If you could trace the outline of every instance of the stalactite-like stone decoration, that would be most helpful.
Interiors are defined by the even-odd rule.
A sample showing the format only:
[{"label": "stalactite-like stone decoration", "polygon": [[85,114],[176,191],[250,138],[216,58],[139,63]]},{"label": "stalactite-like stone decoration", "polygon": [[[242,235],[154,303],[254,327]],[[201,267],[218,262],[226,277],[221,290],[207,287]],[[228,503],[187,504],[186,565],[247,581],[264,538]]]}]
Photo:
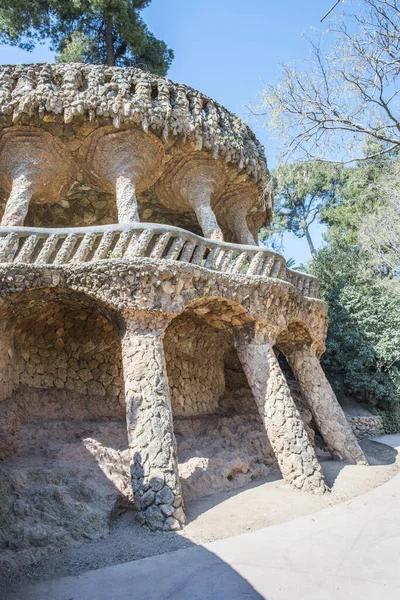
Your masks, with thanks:
[{"label": "stalactite-like stone decoration", "polygon": [[81,151],[81,155],[85,164],[85,170],[98,186],[104,191],[115,193],[118,213],[119,223],[131,223],[139,221],[136,192],[140,193],[152,185],[161,175],[164,163],[164,151],[161,141],[153,135],[145,133],[137,127],[128,130],[118,131],[110,127],[104,127],[97,130],[86,139]]},{"label": "stalactite-like stone decoration", "polygon": [[289,483],[299,489],[317,494],[323,494],[327,489],[322,470],[309,439],[308,435],[276,357],[273,348],[273,343],[269,335],[263,335],[257,340],[253,339],[245,341],[239,338],[237,342],[237,352],[266,428],[268,437],[276,455],[283,477]]},{"label": "stalactite-like stone decoration", "polygon": [[165,172],[156,185],[157,195],[160,201],[169,208],[185,210],[192,208],[195,212],[204,237],[222,241],[223,235],[212,207],[215,200],[221,195],[226,183],[226,176],[224,164],[211,158],[205,153],[191,153],[175,160],[168,164]]},{"label": "stalactite-like stone decoration", "polygon": [[[8,197],[1,223],[2,226],[14,226],[23,225],[31,201],[42,202],[52,202],[59,200],[60,196],[67,191],[73,180],[76,172],[75,164],[68,150],[63,146],[62,142],[48,133],[34,127],[6,128],[0,135],[0,186]],[[45,190],[45,199],[41,197]]]},{"label": "stalactite-like stone decoration", "polygon": [[125,321],[121,334],[123,370],[124,374],[128,440],[132,455],[131,470],[133,492],[139,520],[151,529],[172,530],[179,530],[185,522],[182,494],[179,481],[170,394],[163,344],[164,324],[160,323],[158,329],[154,329],[157,325],[156,315],[153,315],[150,326],[137,319]]},{"label": "stalactite-like stone decoration", "polygon": [[324,373],[319,360],[312,348],[304,344],[295,346],[290,350],[285,350],[285,354],[299,384],[302,394],[308,403],[320,432],[333,456],[341,460],[348,461],[354,464],[368,464],[367,460],[359,445],[351,427]]},{"label": "stalactite-like stone decoration", "polygon": [[266,179],[266,163],[263,149],[248,126],[235,116],[210,98],[187,86],[175,83],[135,68],[108,67],[100,65],[62,64],[42,65],[9,65],[2,67],[0,81],[0,110],[3,115],[10,115],[15,123],[27,115],[32,116],[36,114],[41,118],[51,115],[61,115],[66,123],[85,118],[91,121],[102,118],[109,118],[116,128],[127,124],[135,124],[147,131],[153,131],[166,141],[169,135],[178,136],[195,143],[198,149],[202,148],[245,171],[253,180],[262,184]]}]

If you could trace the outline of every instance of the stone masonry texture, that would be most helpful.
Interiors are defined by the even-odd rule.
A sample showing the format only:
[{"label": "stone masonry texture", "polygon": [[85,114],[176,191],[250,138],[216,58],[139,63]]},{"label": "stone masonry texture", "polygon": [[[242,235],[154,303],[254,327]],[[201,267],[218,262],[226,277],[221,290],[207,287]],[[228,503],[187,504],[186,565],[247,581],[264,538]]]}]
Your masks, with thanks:
[{"label": "stone masonry texture", "polygon": [[[184,499],[232,489],[279,466],[286,481],[302,491],[320,494],[328,490],[314,449],[314,428],[318,429],[335,458],[364,464],[365,458],[317,359],[324,352],[327,327],[327,305],[318,298],[318,282],[312,277],[289,270],[282,256],[257,246],[260,227],[271,222],[273,206],[270,179],[263,148],[248,127],[228,110],[198,91],[133,68],[73,65],[0,66],[0,490],[4,498],[0,512],[7,562],[17,553],[24,564],[68,543],[99,535],[119,510],[134,506],[138,520],[152,530],[179,530],[185,523]],[[289,386],[281,367],[284,354],[292,370],[293,380]],[[353,419],[352,426],[358,436],[364,435],[368,424]],[[50,529],[49,518],[58,522],[56,534]]]}]

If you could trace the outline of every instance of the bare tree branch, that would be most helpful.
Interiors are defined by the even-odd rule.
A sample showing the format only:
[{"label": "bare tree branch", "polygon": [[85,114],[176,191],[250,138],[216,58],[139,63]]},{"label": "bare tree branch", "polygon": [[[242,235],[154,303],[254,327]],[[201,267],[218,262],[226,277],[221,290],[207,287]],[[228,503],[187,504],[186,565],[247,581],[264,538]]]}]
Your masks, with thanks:
[{"label": "bare tree branch", "polygon": [[[308,40],[310,47],[310,58],[303,64],[285,64],[281,66],[281,80],[274,84],[266,85],[262,92],[262,106],[251,111],[261,117],[267,116],[270,130],[285,142],[284,155],[303,160],[314,159],[353,162],[361,157],[368,158],[400,148],[400,122],[399,105],[400,83],[400,0],[363,0],[363,11],[345,14],[329,24],[328,33],[336,39],[329,52],[323,48],[327,38],[323,35],[317,40]],[[371,147],[371,140],[375,141],[375,146]]]},{"label": "bare tree branch", "polygon": [[323,22],[335,8],[340,2],[342,0],[337,0],[335,3],[329,10],[321,19],[320,22]]}]

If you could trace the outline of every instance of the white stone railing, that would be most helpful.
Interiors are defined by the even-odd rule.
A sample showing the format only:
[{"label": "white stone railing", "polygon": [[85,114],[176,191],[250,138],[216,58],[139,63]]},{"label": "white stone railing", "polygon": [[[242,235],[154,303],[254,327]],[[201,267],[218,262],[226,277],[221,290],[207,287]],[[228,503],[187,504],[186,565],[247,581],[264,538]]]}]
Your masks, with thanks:
[{"label": "white stone railing", "polygon": [[22,227],[0,227],[0,263],[24,263],[39,265],[60,265],[82,263],[94,263],[98,261],[110,259],[121,259],[125,260],[142,258],[188,263],[228,274],[240,274],[252,277],[270,277],[286,281],[292,284],[300,294],[309,297],[318,297],[318,280],[309,275],[288,269],[282,256],[268,249],[261,247],[233,244],[209,240],[176,227],[158,224],[142,223],[129,225],[114,225],[61,229],[30,228]]}]

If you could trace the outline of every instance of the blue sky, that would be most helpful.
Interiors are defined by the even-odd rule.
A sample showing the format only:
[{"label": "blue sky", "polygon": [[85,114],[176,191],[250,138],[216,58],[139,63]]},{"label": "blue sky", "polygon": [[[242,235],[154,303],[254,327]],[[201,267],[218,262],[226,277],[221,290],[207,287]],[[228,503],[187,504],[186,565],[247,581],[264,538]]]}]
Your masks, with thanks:
[{"label": "blue sky", "polygon": [[[203,0],[196,2],[189,0],[153,0],[149,7],[143,11],[143,16],[151,31],[158,37],[165,40],[175,53],[175,59],[168,74],[172,80],[185,83],[207,94],[243,118],[249,120],[245,106],[249,103],[256,103],[264,81],[269,82],[279,75],[279,63],[307,56],[308,48],[301,34],[309,32],[311,27],[320,28],[319,21],[332,4],[332,0],[247,0]],[[53,62],[55,57],[46,46],[37,46],[33,53],[27,53],[17,48],[0,45],[0,63]],[[298,264],[309,259],[308,245],[304,239],[298,240],[288,233],[284,241],[286,258],[293,257]],[[270,137],[261,124],[252,122],[251,125],[264,145],[269,166],[273,168],[279,144]],[[323,226],[315,225],[311,230],[317,248],[322,242]]]}]

